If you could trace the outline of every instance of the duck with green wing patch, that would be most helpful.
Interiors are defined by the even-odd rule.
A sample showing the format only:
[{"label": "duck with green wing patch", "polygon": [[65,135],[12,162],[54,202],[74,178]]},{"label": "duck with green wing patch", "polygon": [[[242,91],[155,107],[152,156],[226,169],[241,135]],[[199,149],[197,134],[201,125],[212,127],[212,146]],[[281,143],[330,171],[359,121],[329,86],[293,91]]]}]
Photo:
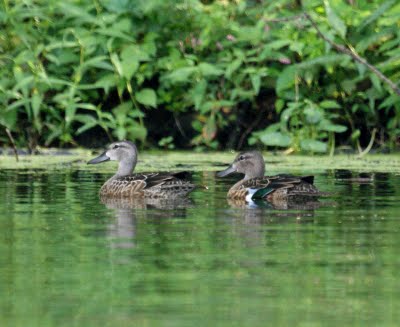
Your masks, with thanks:
[{"label": "duck with green wing patch", "polygon": [[137,162],[137,149],[134,143],[127,141],[119,141],[111,144],[106,151],[97,157],[89,161],[88,164],[97,164],[111,160],[119,162],[117,173],[103,184],[100,190],[100,195],[102,198],[107,197],[140,197],[163,198],[173,198],[185,196],[194,189],[195,185],[185,179],[191,174],[184,172],[166,172],[140,173],[132,174]]},{"label": "duck with green wing patch", "polygon": [[314,176],[308,176],[300,177],[288,175],[264,176],[265,170],[265,162],[260,152],[256,151],[247,151],[239,154],[228,168],[222,171],[217,173],[217,177],[224,177],[234,173],[240,173],[244,174],[244,178],[232,186],[228,192],[228,198],[236,200],[244,200],[247,202],[252,202],[256,200],[263,200],[272,201],[292,198],[295,197],[315,197],[323,195],[313,184],[314,180]]}]

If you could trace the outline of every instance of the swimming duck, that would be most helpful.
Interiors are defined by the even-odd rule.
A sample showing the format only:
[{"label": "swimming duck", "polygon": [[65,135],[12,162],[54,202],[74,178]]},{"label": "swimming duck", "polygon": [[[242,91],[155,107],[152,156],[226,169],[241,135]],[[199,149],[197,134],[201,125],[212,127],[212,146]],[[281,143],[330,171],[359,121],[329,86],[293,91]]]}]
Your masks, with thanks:
[{"label": "swimming duck", "polygon": [[228,168],[222,171],[217,173],[217,177],[224,177],[233,173],[240,173],[244,174],[244,178],[232,186],[229,190],[227,195],[229,199],[238,200],[245,200],[248,202],[255,200],[261,200],[276,201],[296,196],[318,196],[322,194],[318,190],[313,184],[314,176],[309,176],[299,177],[288,175],[264,176],[265,170],[265,163],[263,157],[259,151],[247,151],[239,154]]},{"label": "swimming duck", "polygon": [[193,190],[195,186],[184,178],[189,175],[187,172],[181,172],[171,173],[167,172],[143,173],[132,174],[137,162],[137,149],[134,143],[129,141],[121,141],[110,144],[107,150],[97,157],[89,161],[88,164],[97,164],[111,160],[119,162],[118,170],[116,174],[104,183],[100,190],[100,195],[102,198],[115,196],[122,197],[140,197],[163,198],[171,198],[184,196]]}]

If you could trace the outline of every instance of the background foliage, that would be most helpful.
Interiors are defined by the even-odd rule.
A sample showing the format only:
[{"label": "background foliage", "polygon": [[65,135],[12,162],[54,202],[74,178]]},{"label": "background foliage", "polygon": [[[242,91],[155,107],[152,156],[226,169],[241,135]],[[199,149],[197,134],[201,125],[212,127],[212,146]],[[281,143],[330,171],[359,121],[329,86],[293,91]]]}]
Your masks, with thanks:
[{"label": "background foliage", "polygon": [[19,146],[28,146],[32,151],[38,146],[102,145],[110,140],[127,138],[147,146],[213,148],[240,148],[248,146],[270,146],[294,151],[327,152],[337,144],[362,149],[376,132],[375,145],[392,148],[397,145],[400,129],[400,98],[364,66],[331,48],[318,34],[309,21],[298,15],[305,11],[313,17],[326,37],[351,49],[374,65],[395,83],[400,77],[400,4],[394,0],[353,0],[297,1],[216,0],[212,1],[186,0],[3,0],[0,13],[0,107],[1,141],[8,142],[4,129],[11,130]]}]

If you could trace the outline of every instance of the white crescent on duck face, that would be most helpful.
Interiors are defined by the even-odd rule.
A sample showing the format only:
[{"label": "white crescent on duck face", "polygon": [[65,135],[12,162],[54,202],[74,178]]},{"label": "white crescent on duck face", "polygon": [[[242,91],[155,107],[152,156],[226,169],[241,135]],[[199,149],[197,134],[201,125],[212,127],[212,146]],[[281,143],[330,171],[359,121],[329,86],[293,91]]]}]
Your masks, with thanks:
[{"label": "white crescent on duck face", "polygon": [[228,198],[235,199],[245,199],[249,201],[253,199],[264,199],[268,200],[281,199],[293,196],[318,196],[323,194],[313,185],[314,176],[308,176],[300,177],[288,175],[264,176],[265,168],[265,162],[260,152],[256,151],[247,151],[239,154],[228,168],[223,171],[217,173],[217,176],[223,177],[235,172],[245,174],[244,178],[232,186],[228,192]]},{"label": "white crescent on duck face", "polygon": [[186,172],[182,172],[170,173],[166,172],[148,173],[142,173],[132,174],[137,162],[137,148],[132,142],[128,141],[113,142],[105,152],[88,162],[88,164],[95,164],[111,160],[118,161],[119,164],[117,173],[103,184],[100,190],[101,197],[110,197],[114,196],[125,197],[151,197],[155,198],[174,197],[179,197],[184,196],[194,189],[195,185],[184,179],[190,174]]}]

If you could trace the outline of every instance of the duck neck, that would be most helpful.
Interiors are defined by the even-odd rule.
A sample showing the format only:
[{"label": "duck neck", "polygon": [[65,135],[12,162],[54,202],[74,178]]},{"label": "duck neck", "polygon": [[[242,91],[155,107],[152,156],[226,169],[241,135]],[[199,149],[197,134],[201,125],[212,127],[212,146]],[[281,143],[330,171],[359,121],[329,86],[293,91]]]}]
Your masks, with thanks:
[{"label": "duck neck", "polygon": [[243,180],[248,180],[254,178],[260,178],[264,176],[265,172],[265,166],[263,162],[262,164],[256,165],[250,171],[246,172],[245,176],[244,176]]},{"label": "duck neck", "polygon": [[118,170],[116,175],[122,177],[131,175],[136,165],[136,156],[132,159],[125,159],[120,161],[119,163]]}]

